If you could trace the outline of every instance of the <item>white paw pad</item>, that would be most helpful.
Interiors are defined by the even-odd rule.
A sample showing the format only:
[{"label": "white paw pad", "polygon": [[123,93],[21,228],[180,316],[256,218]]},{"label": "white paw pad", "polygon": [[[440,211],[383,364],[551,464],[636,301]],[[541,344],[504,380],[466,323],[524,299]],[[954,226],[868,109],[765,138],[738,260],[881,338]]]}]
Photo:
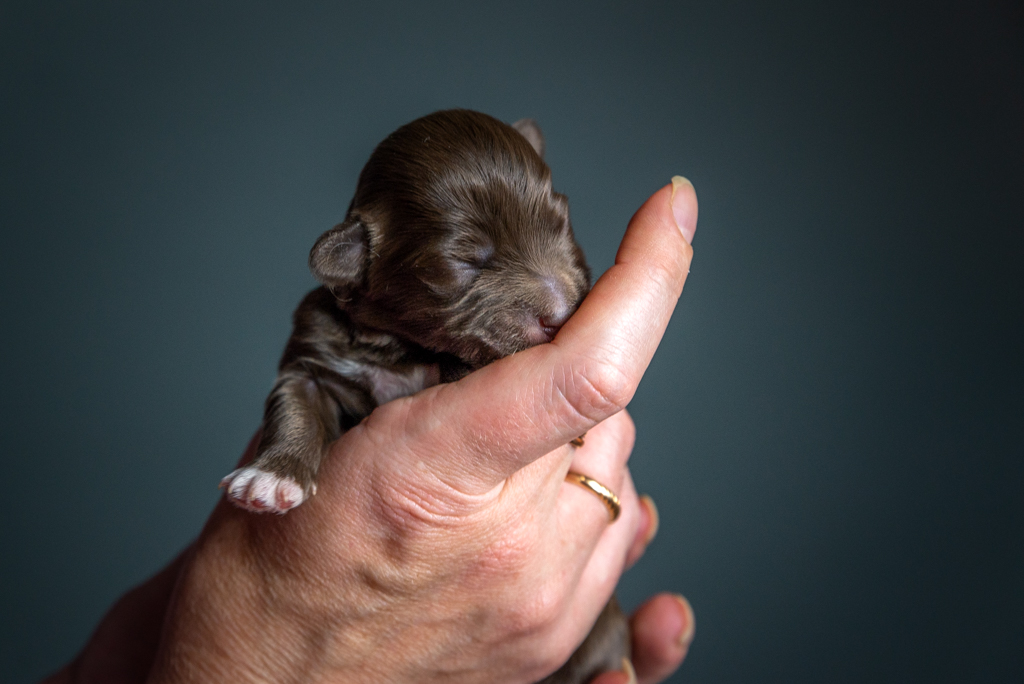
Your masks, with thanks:
[{"label": "white paw pad", "polygon": [[237,506],[255,512],[273,512],[282,514],[304,502],[305,495],[301,486],[291,478],[272,473],[253,467],[245,467],[234,471],[222,479],[220,487],[225,488],[228,499]]}]

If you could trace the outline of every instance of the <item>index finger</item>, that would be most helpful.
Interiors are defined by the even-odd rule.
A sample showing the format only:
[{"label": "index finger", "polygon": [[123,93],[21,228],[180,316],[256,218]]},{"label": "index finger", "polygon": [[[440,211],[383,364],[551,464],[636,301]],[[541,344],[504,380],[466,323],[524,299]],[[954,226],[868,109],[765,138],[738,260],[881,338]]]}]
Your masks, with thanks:
[{"label": "index finger", "polygon": [[505,358],[476,371],[457,383],[435,387],[404,402],[385,405],[386,412],[407,411],[402,422],[411,453],[431,453],[431,469],[450,485],[465,493],[482,493],[491,490],[511,474],[624,408],[630,401],[662,337],[685,282],[693,253],[687,238],[692,238],[697,220],[697,198],[690,182],[678,177],[647,200],[631,219],[613,266],[601,276],[579,308],[550,344],[543,344]]}]

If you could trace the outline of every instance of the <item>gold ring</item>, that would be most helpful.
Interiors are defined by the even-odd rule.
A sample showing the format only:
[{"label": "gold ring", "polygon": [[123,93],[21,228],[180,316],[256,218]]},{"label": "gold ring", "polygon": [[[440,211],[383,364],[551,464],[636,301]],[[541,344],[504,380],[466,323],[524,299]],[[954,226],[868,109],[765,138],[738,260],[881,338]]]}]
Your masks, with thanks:
[{"label": "gold ring", "polygon": [[607,509],[609,514],[609,523],[614,522],[619,516],[621,512],[621,505],[617,496],[609,489],[595,480],[587,476],[573,471],[568,471],[565,480],[577,484],[598,496]]}]

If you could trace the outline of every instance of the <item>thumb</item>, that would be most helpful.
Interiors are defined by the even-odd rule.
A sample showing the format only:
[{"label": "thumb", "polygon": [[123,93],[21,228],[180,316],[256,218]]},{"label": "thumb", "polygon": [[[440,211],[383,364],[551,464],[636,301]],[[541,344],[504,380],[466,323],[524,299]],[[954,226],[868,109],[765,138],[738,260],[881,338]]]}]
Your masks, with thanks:
[{"label": "thumb", "polygon": [[484,493],[541,456],[565,444],[628,405],[662,337],[686,280],[693,252],[688,240],[696,230],[697,202],[692,184],[678,177],[647,200],[630,221],[613,266],[600,277],[579,308],[550,344],[543,344],[505,358],[476,371],[457,383],[435,387],[410,398],[407,403],[391,402],[372,416],[366,427],[399,410],[409,453],[431,454],[430,467],[449,484],[466,493]]}]

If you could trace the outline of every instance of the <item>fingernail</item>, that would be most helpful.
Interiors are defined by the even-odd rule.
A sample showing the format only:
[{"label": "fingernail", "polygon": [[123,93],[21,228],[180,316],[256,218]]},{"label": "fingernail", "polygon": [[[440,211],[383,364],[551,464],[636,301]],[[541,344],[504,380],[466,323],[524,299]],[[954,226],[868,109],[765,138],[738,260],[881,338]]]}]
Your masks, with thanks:
[{"label": "fingernail", "polygon": [[676,198],[677,192],[682,188],[687,186],[692,189],[693,187],[692,183],[684,177],[676,175],[671,178],[672,186],[671,200],[673,214],[678,227],[687,243],[692,243],[696,228],[696,226],[689,226],[686,221],[687,217],[686,210],[681,204],[677,205]]},{"label": "fingernail", "polygon": [[640,498],[641,503],[645,505],[648,511],[650,518],[650,525],[644,537],[644,546],[648,545],[655,537],[659,529],[660,519],[658,511],[654,501],[649,495],[644,494]]},{"label": "fingernail", "polygon": [[686,614],[686,618],[683,629],[677,639],[678,646],[685,648],[688,647],[694,638],[695,630],[695,618],[693,610],[687,599],[681,595],[674,595],[674,597],[680,604]]},{"label": "fingernail", "polygon": [[626,675],[628,679],[626,684],[637,684],[637,677],[633,666],[631,662],[628,658],[622,658],[622,670]]}]

